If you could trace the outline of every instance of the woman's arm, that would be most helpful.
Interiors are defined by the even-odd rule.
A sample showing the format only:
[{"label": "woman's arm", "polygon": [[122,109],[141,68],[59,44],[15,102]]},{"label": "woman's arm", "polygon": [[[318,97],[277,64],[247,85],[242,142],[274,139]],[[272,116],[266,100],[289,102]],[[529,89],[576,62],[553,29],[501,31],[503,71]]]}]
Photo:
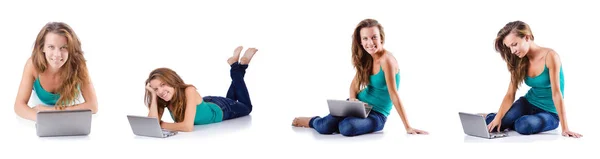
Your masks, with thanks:
[{"label": "woman's arm", "polygon": [[550,75],[550,79],[552,94],[552,98],[558,114],[561,126],[562,131],[562,135],[567,136],[577,137],[581,137],[582,135],[570,131],[568,127],[565,109],[564,106],[564,102],[562,94],[560,87],[560,69],[561,63],[557,53],[553,51],[550,51],[546,59],[547,66],[549,70]]},{"label": "woman's arm", "polygon": [[[158,98],[154,89],[150,87],[150,83],[147,83],[145,87],[145,88],[149,93],[150,91],[150,96],[151,100],[149,104],[151,105],[147,108],[149,109],[148,117],[151,117],[156,118],[160,120],[162,116],[162,111],[159,112],[160,109],[158,108],[157,103],[157,98]],[[160,106],[163,107],[164,107],[165,106]],[[163,109],[165,108],[161,108]]]},{"label": "woman's arm", "polygon": [[399,97],[397,89],[395,76],[395,72],[398,68],[393,66],[393,62],[394,60],[388,57],[381,60],[381,64],[385,77],[386,85],[387,83],[388,92],[392,101],[392,102],[396,109],[399,116],[404,124],[406,130],[409,130],[411,127],[406,116],[406,114],[401,101]]},{"label": "woman's arm", "polygon": [[182,122],[174,123],[161,122],[161,127],[168,130],[182,131],[186,132],[190,132],[194,130],[194,123],[196,112],[197,100],[199,100],[200,96],[198,92],[196,91],[194,87],[189,87],[185,89],[185,95],[187,100],[186,104],[186,108],[184,111],[184,119]]},{"label": "woman's arm", "polygon": [[18,91],[14,106],[14,110],[17,115],[21,117],[29,120],[36,121],[36,116],[37,110],[33,109],[27,105],[28,102],[31,95],[35,78],[34,74],[35,70],[31,59],[29,59],[26,63],[22,76],[22,78]]},{"label": "woman's arm", "polygon": [[397,62],[392,57],[388,57],[383,59],[382,58],[381,64],[385,77],[386,85],[387,83],[388,92],[392,101],[392,102],[396,109],[398,114],[400,117],[408,134],[428,134],[428,132],[422,130],[414,129],[409,123],[402,103],[398,94],[396,83],[395,74],[396,74],[395,70],[398,70],[398,66],[392,65]]},{"label": "woman's arm", "polygon": [[509,87],[505,96],[504,97],[500,107],[497,113],[495,118],[502,119],[506,113],[511,108],[513,103],[515,100],[516,91],[515,87],[512,82],[510,82]]},{"label": "woman's arm", "polygon": [[501,126],[501,122],[503,118],[507,111],[511,108],[514,101],[516,92],[516,88],[511,81],[510,83],[509,81],[509,86],[506,94],[504,97],[500,107],[496,114],[496,115],[493,120],[489,123],[487,128],[489,132],[492,132],[495,127],[499,133]]},{"label": "woman's arm", "polygon": [[94,115],[98,110],[98,107],[97,98],[94,87],[92,83],[91,78],[88,83],[83,85],[83,87],[81,88],[83,99],[84,97],[85,102],[80,104],[75,105],[66,107],[65,109],[68,110],[79,110],[83,109],[87,110],[91,110]]}]

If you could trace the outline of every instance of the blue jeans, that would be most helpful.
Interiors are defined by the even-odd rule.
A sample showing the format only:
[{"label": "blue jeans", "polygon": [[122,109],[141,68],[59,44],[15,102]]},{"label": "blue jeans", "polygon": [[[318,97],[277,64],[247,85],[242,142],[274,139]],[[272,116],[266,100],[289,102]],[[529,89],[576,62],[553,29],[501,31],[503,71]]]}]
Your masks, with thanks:
[{"label": "blue jeans", "polygon": [[322,118],[317,116],[310,119],[309,126],[314,129],[321,134],[332,134],[338,132],[345,136],[355,136],[374,132],[382,130],[387,119],[387,117],[380,113],[375,111],[371,111],[367,118],[349,117],[340,117],[329,115]]},{"label": "blue jeans", "polygon": [[[559,119],[557,114],[545,111],[529,103],[526,98],[520,97],[511,107],[504,116],[501,122],[500,130],[511,129],[516,131],[520,134],[526,135],[535,134],[546,131],[552,130],[557,128],[559,124]],[[491,123],[495,117],[497,113],[491,113],[487,115],[486,120],[487,124]],[[493,130],[496,131],[496,128]]]},{"label": "blue jeans", "polygon": [[236,118],[248,115],[252,112],[252,105],[250,99],[249,93],[245,83],[244,78],[248,65],[243,65],[236,62],[231,65],[230,74],[232,81],[228,91],[226,97],[214,96],[209,96],[203,97],[203,100],[207,102],[211,102],[216,104],[222,109],[223,113],[223,120],[235,119]]}]

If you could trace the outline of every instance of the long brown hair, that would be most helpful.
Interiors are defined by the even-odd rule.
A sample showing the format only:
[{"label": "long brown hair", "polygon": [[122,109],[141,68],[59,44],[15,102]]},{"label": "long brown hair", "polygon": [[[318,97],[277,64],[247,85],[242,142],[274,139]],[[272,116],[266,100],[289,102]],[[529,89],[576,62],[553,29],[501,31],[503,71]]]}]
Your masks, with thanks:
[{"label": "long brown hair", "polygon": [[512,54],[510,48],[504,45],[503,41],[504,41],[505,37],[511,33],[515,33],[518,37],[522,38],[528,36],[532,40],[534,40],[534,37],[530,28],[529,25],[521,21],[513,21],[506,24],[498,33],[495,42],[495,50],[500,53],[501,57],[507,64],[508,69],[511,74],[511,82],[516,90],[524,80],[527,74],[527,71],[529,67],[529,60],[527,56],[520,58],[516,55]]},{"label": "long brown hair", "polygon": [[358,24],[354,30],[353,36],[352,47],[352,61],[354,66],[356,70],[355,79],[357,82],[355,87],[359,90],[370,83],[370,79],[368,78],[372,75],[373,63],[373,57],[362,47],[361,42],[360,30],[363,28],[374,27],[378,27],[380,34],[380,39],[383,44],[385,40],[385,34],[382,26],[377,20],[371,19],[364,19]]},{"label": "long brown hair", "polygon": [[[156,97],[157,101],[158,113],[161,114],[163,113],[165,107],[171,105],[172,110],[169,109],[173,115],[175,122],[180,122],[184,120],[184,112],[186,108],[186,102],[185,89],[193,85],[185,84],[181,77],[177,73],[171,69],[167,68],[157,68],[150,73],[148,78],[144,84],[148,84],[151,80],[155,79],[159,79],[167,85],[174,88],[173,96],[170,101],[166,101],[160,98]],[[149,108],[153,97],[147,89],[145,92],[145,103]]]},{"label": "long brown hair", "polygon": [[50,22],[43,27],[38,34],[35,42],[31,57],[32,61],[37,72],[42,73],[48,69],[48,65],[43,50],[45,43],[45,38],[48,33],[54,33],[66,37],[67,41],[68,58],[64,65],[61,68],[58,73],[59,76],[62,81],[56,92],[60,96],[56,103],[59,108],[63,109],[68,105],[74,104],[75,99],[77,99],[80,92],[79,87],[89,83],[89,77],[85,59],[81,48],[81,44],[76,34],[70,26],[61,22]]}]

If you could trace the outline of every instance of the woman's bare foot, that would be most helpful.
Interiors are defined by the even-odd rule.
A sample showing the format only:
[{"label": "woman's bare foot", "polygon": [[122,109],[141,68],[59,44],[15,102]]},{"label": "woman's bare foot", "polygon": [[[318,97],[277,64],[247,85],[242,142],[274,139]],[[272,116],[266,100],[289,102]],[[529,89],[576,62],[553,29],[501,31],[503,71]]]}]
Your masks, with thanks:
[{"label": "woman's bare foot", "polygon": [[229,65],[231,65],[236,62],[238,62],[238,61],[240,57],[239,57],[243,48],[242,46],[238,46],[234,51],[234,52],[233,56],[228,59],[227,61]]},{"label": "woman's bare foot", "polygon": [[303,127],[310,128],[309,123],[311,119],[311,117],[296,117],[293,121],[292,126],[299,127]]},{"label": "woman's bare foot", "polygon": [[249,63],[254,55],[258,50],[255,48],[248,48],[243,56],[240,60],[240,64],[249,64]]}]

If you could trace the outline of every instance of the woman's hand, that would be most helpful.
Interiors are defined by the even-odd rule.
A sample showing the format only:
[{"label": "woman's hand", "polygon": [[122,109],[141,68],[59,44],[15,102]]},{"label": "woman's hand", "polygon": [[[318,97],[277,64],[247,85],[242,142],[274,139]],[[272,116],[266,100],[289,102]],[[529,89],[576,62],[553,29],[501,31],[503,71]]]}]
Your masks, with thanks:
[{"label": "woman's hand", "polygon": [[407,134],[422,134],[426,135],[429,134],[429,133],[423,130],[416,129],[412,128],[408,128],[410,129],[407,129]]},{"label": "woman's hand", "polygon": [[492,122],[488,125],[488,131],[491,132],[492,132],[495,127],[496,127],[498,132],[500,132],[501,123],[501,119],[498,118],[498,115],[496,115]]},{"label": "woman's hand", "polygon": [[56,107],[52,107],[39,104],[40,105],[38,105],[32,108],[38,112],[43,111],[49,111],[56,110]]},{"label": "woman's hand", "polygon": [[145,88],[147,89],[145,90],[147,90],[151,93],[152,97],[156,97],[156,93],[154,89],[150,87],[150,83],[148,83]]},{"label": "woman's hand", "polygon": [[562,133],[563,136],[568,137],[570,137],[579,138],[584,136],[578,133],[574,132],[573,132],[569,130],[563,130]]}]

